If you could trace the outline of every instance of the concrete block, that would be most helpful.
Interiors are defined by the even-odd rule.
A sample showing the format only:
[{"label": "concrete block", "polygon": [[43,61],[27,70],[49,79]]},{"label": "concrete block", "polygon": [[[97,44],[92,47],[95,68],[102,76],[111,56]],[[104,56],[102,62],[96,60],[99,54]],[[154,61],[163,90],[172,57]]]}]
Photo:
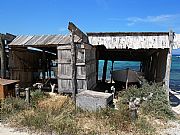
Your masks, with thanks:
[{"label": "concrete block", "polygon": [[95,111],[102,108],[106,108],[108,105],[109,104],[113,102],[113,95],[109,93],[98,92],[89,90],[84,90],[86,91],[83,91],[76,95],[76,106],[77,106],[84,110]]}]

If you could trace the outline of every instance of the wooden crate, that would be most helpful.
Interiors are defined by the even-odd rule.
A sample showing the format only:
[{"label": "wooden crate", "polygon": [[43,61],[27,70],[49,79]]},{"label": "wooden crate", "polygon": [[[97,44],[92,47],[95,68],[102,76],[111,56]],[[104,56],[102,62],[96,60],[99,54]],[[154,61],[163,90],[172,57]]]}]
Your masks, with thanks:
[{"label": "wooden crate", "polygon": [[[90,45],[86,44],[76,44],[77,48],[76,64],[77,72],[76,70],[77,85],[77,89],[80,90],[84,89],[84,90],[88,89],[92,89],[95,87],[96,83],[96,65],[95,48]],[[71,93],[72,91],[72,70],[71,59],[72,61],[71,54],[71,45],[60,45],[62,46],[58,46],[58,86],[59,92],[64,92]]]},{"label": "wooden crate", "polygon": [[15,95],[15,84],[19,82],[19,80],[14,80],[0,79],[0,99],[3,99],[7,97],[14,97]]}]

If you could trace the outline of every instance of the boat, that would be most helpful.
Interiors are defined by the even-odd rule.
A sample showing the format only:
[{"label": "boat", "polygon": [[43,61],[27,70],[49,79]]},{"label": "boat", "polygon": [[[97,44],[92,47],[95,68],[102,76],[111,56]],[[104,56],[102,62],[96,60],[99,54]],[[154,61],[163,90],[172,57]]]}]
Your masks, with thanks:
[{"label": "boat", "polygon": [[[127,69],[119,70],[112,71],[112,78],[114,82],[119,83],[117,82],[122,82],[126,83],[127,86],[128,85],[128,83],[138,83],[140,82],[139,77],[143,75],[143,74],[142,72],[138,72],[130,69],[128,67]],[[126,89],[127,87],[126,85]]]}]

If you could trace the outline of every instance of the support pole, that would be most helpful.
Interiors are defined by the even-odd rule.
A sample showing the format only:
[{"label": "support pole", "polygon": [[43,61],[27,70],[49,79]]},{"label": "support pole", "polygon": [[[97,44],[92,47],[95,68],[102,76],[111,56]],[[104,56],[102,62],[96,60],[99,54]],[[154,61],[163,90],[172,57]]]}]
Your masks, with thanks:
[{"label": "support pole", "polygon": [[16,84],[15,87],[15,94],[16,98],[20,97],[20,91],[19,84]]},{"label": "support pole", "polygon": [[29,105],[30,101],[30,88],[25,88],[26,96],[26,101]]},{"label": "support pole", "polygon": [[106,78],[107,66],[107,62],[109,61],[105,60],[104,61],[103,74],[102,78],[102,82],[105,83]]},{"label": "support pole", "polygon": [[47,67],[46,63],[45,50],[43,48],[42,57],[42,81],[44,84],[45,80],[45,75],[46,65]]},{"label": "support pole", "polygon": [[72,71],[72,95],[74,102],[76,102],[76,98],[77,88],[77,84],[76,71],[77,73],[76,68],[76,46],[74,42],[74,30],[72,30],[71,35],[71,55],[72,59],[71,57],[72,61],[71,59]]},{"label": "support pole", "polygon": [[126,76],[125,89],[129,88],[128,87],[128,83],[129,79],[128,81],[129,75],[129,68],[127,68]]},{"label": "support pole", "polygon": [[49,78],[51,78],[51,61],[52,60],[48,59],[48,66],[49,74]]},{"label": "support pole", "polygon": [[172,56],[172,46],[174,35],[172,31],[172,29],[169,33],[169,51],[167,55],[166,71],[165,80],[165,84],[167,87],[168,89],[169,87],[170,73],[171,66]]},{"label": "support pole", "polygon": [[114,64],[114,60],[112,60],[111,73],[111,84],[112,82],[112,75]]},{"label": "support pole", "polygon": [[1,78],[5,78],[6,72],[5,66],[6,62],[5,57],[5,43],[3,39],[1,38],[3,37],[0,37],[0,41],[1,51],[1,57],[0,55],[1,59]]},{"label": "support pole", "polygon": [[166,62],[167,60],[166,66],[165,81],[165,85],[167,88],[167,93],[169,96],[169,88],[170,74],[171,65],[172,57],[172,49],[174,37],[174,34],[172,30],[170,30],[169,35],[169,51],[167,55],[167,59]]}]

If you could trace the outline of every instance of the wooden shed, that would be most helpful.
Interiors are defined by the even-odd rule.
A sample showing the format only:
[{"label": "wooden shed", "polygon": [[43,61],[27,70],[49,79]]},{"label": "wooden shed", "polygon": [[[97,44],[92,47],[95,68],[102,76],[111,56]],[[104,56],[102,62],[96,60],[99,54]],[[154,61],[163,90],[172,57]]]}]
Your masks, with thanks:
[{"label": "wooden shed", "polygon": [[[172,48],[174,44],[174,34],[171,30],[170,32],[107,32],[91,33],[87,33],[89,40],[90,44],[95,45],[97,50],[97,52],[96,50],[97,55],[96,59],[101,60],[105,60],[104,63],[105,68],[103,69],[107,69],[107,62],[108,60],[115,61],[137,61],[141,62],[142,68],[141,66],[141,71],[145,73],[145,78],[149,81],[156,82],[160,82],[169,88],[170,73],[172,54]],[[106,80],[106,70],[104,70],[103,73],[103,81]]]},{"label": "wooden shed", "polygon": [[15,97],[15,84],[16,84],[20,81],[18,80],[12,80],[4,79],[0,79],[0,99],[3,99],[7,97]]},{"label": "wooden shed", "polygon": [[[98,78],[98,60],[104,60],[103,77],[102,81],[105,82],[106,78],[107,61],[137,61],[141,62],[141,71],[145,74],[145,78],[149,81],[156,82],[163,82],[161,83],[169,89],[170,71],[171,66],[172,50],[174,44],[177,47],[180,40],[176,37],[174,32],[170,31],[171,32],[99,32],[95,33],[93,32],[85,34],[78,28],[73,24],[73,23],[69,23],[68,28],[71,34],[65,35],[52,35],[30,36],[17,36],[9,45],[11,49],[10,52],[10,64],[11,79],[19,79],[22,84],[31,84],[34,80],[34,72],[41,70],[43,71],[43,78],[45,78],[45,72],[51,71],[51,66],[47,66],[49,60],[55,59],[59,62],[57,64],[58,72],[56,78],[58,82],[58,91],[61,93],[72,93],[79,90],[86,89],[92,89],[96,86]],[[29,47],[37,48],[42,50],[39,52],[35,52],[35,50],[28,51]],[[37,66],[39,62],[41,66]]]},{"label": "wooden shed", "polygon": [[9,70],[8,67],[8,59],[9,61],[8,57],[8,53],[9,51],[8,44],[17,36],[7,33],[5,34],[1,34],[0,32],[0,77],[3,78],[8,78],[9,76],[7,72]]},{"label": "wooden shed", "polygon": [[[44,71],[42,72],[45,79],[45,71],[50,70],[51,66],[46,66],[51,64],[48,64],[48,60],[58,59],[58,73],[56,77],[58,81],[58,91],[61,93],[72,93],[74,90],[91,89],[95,87],[96,83],[96,51],[94,47],[89,44],[87,35],[86,35],[76,27],[73,23],[69,23],[68,29],[70,30],[70,34],[66,35],[57,35],[27,36],[23,35],[21,36],[17,36],[9,45],[11,49],[10,52],[10,59],[9,64],[11,75],[10,74],[11,79],[20,79],[20,85],[26,87],[33,84],[34,79],[34,73],[40,70]],[[30,50],[29,47],[36,48]],[[42,51],[37,51],[34,49],[39,49]]]},{"label": "wooden shed", "polygon": [[[58,49],[58,84],[59,92],[72,93],[73,93],[74,89],[78,91],[77,92],[82,90],[93,89],[96,85],[96,52],[95,47],[89,44],[88,39],[88,38],[81,30],[77,28],[74,24],[70,23],[68,27],[68,28],[71,32],[71,43],[66,45],[59,45],[57,49]],[[78,41],[77,38],[75,41],[75,36],[79,37]]]}]

